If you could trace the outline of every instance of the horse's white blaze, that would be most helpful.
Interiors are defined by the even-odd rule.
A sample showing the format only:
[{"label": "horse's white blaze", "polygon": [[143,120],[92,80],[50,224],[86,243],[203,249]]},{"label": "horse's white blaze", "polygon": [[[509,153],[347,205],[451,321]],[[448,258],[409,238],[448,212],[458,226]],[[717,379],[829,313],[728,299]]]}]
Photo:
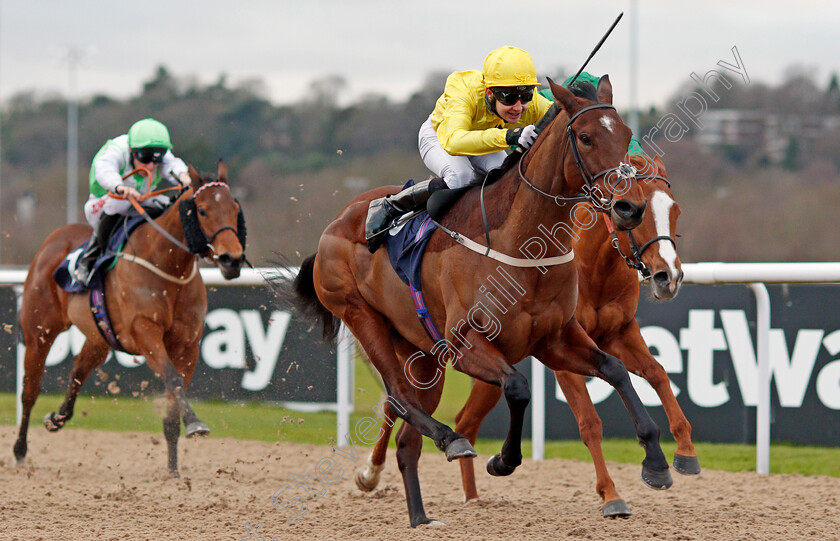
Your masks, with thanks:
[{"label": "horse's white blaze", "polygon": [[613,129],[614,121],[613,119],[607,116],[602,116],[600,119],[600,123],[609,131],[613,134]]},{"label": "horse's white blaze", "polygon": [[[653,212],[657,236],[670,236],[670,211],[675,201],[663,191],[656,191],[651,200],[651,205]],[[676,262],[677,254],[673,244],[665,240],[657,241],[660,257],[667,263],[673,277],[677,276]]]}]

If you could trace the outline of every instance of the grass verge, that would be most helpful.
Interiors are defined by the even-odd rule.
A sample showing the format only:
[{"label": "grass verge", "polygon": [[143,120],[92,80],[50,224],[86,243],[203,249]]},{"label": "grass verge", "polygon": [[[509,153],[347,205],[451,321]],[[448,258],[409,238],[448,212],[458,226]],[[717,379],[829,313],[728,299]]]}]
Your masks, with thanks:
[{"label": "grass verge", "polygon": [[[304,413],[269,404],[195,400],[191,403],[199,416],[211,429],[211,437],[230,437],[274,442],[280,441],[326,445],[335,441],[337,416],[331,412]],[[162,396],[134,397],[80,395],[76,404],[75,415],[66,428],[161,433],[165,401]],[[840,448],[772,444],[771,449],[771,472],[840,477]],[[756,453],[754,445],[720,444],[694,442],[703,468],[731,471],[754,471]],[[373,417],[373,410],[381,397],[381,388],[365,365],[357,362],[355,376],[355,411],[351,416],[351,428],[363,417]],[[469,394],[470,380],[462,374],[450,371],[440,405],[435,415],[437,419],[452,426],[456,414]],[[623,439],[605,439],[602,444],[606,461],[640,464],[644,456],[643,451],[635,441]],[[545,458],[560,458],[591,462],[588,449],[578,440],[546,442]],[[32,430],[42,430],[41,420],[48,412],[56,410],[63,397],[56,395],[41,395],[35,406],[31,422]],[[15,396],[11,393],[0,393],[0,424],[11,425],[15,423]],[[501,440],[478,440],[476,450],[483,455],[496,454],[501,448]],[[677,444],[664,434],[661,444],[667,457],[672,457]],[[424,437],[424,452],[437,452],[430,440]],[[531,453],[530,440],[524,440],[523,453],[527,458]]]}]

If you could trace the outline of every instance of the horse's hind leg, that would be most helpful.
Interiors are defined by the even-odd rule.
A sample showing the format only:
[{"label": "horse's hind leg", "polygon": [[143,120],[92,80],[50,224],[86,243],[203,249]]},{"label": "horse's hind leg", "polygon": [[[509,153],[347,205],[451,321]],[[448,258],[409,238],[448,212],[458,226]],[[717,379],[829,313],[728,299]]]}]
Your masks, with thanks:
[{"label": "horse's hind leg", "polygon": [[[411,526],[416,527],[423,524],[434,525],[443,524],[426,516],[421,494],[418,471],[418,464],[422,448],[422,438],[417,429],[407,423],[403,423],[397,433],[397,450],[396,454],[398,466],[402,476],[404,485]],[[439,403],[443,387],[443,378],[440,378],[431,388],[417,391],[422,406],[425,411],[434,412]],[[429,377],[423,381],[429,380],[435,376],[434,365],[426,365],[423,371],[418,370],[417,374]]]},{"label": "horse's hind leg", "polygon": [[619,359],[598,349],[576,320],[574,318],[556,335],[546,338],[534,354],[541,361],[554,371],[566,370],[583,375],[593,375],[605,380],[616,389],[632,419],[640,445],[645,449],[642,472],[642,479],[650,488],[667,489],[674,483],[669,472],[669,467],[659,444],[659,429],[646,410],[631,384],[628,372]]},{"label": "horse's hind leg", "polygon": [[[22,414],[18,437],[13,448],[15,458],[18,465],[23,465],[28,449],[27,438],[31,412],[40,392],[40,385],[47,355],[56,337],[70,325],[60,321],[53,321],[34,310],[28,308],[29,303],[25,291],[20,322],[26,348],[24,366],[23,391],[21,400],[22,404]],[[45,313],[58,313],[46,308]]]},{"label": "horse's hind leg", "polygon": [[629,517],[632,513],[629,507],[618,493],[607,469],[601,445],[603,433],[601,420],[592,402],[585,385],[585,380],[582,376],[564,371],[557,371],[555,376],[578,423],[581,439],[590,452],[596,472],[596,490],[603,502],[603,516],[612,518],[619,517]]},{"label": "horse's hind leg", "polygon": [[75,403],[79,390],[89,376],[92,370],[104,363],[110,350],[104,342],[94,344],[89,338],[75,359],[65,398],[57,412],[51,412],[45,416],[44,423],[48,431],[53,432],[60,430],[73,416]]},{"label": "horse's hind leg", "polygon": [[358,488],[364,492],[369,492],[375,489],[378,485],[381,473],[384,468],[389,439],[392,433],[392,429],[396,418],[392,412],[388,401],[386,401],[382,411],[385,418],[380,429],[380,435],[375,445],[373,450],[369,456],[366,464],[357,469],[355,475],[355,481]]},{"label": "horse's hind leg", "polygon": [[[468,438],[470,443],[474,445],[482,421],[498,402],[503,393],[501,389],[488,383],[476,380],[473,385],[469,396],[465,404],[455,417],[456,424],[455,430]],[[479,499],[476,485],[473,458],[464,458],[459,461],[463,488],[466,502]]]},{"label": "horse's hind leg", "polygon": [[602,349],[620,358],[629,371],[642,377],[649,382],[659,397],[669,420],[670,430],[677,443],[673,465],[677,472],[687,475],[695,475],[701,472],[700,463],[691,438],[691,426],[680,407],[673,393],[667,373],[651,354],[642,336],[637,322],[633,320],[617,339],[611,342]]}]

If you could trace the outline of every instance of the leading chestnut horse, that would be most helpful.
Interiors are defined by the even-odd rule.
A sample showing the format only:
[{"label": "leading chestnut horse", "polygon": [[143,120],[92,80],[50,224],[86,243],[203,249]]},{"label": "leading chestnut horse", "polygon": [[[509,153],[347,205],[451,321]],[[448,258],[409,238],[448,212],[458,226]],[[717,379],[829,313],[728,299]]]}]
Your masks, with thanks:
[{"label": "leading chestnut horse", "polygon": [[[197,255],[211,257],[226,280],[238,277],[245,258],[244,249],[245,232],[243,215],[227,184],[227,168],[220,159],[217,179],[202,177],[190,166],[191,187],[185,190],[174,204],[152,223],[141,224],[129,238],[115,266],[104,276],[104,290],[108,314],[118,341],[128,353],[145,356],[147,364],[165,384],[168,404],[163,430],[167,445],[169,474],[178,476],[177,445],[182,417],[188,437],[210,433],[209,429],[195,414],[184,395],[196,365],[207,307],[206,290],[197,266]],[[27,435],[31,411],[38,396],[47,355],[57,335],[75,325],[87,338],[74,362],[67,394],[58,411],[46,415],[44,422],[48,430],[57,431],[72,418],[78,391],[93,370],[104,363],[111,348],[99,331],[92,315],[88,293],[67,293],[53,280],[53,273],[68,254],[89,238],[91,229],[82,223],[61,227],[48,237],[31,263],[24,285],[20,314],[20,324],[26,348],[22,419],[13,452],[19,464],[23,464],[27,451]]]},{"label": "leading chestnut horse", "polygon": [[[430,437],[449,460],[476,455],[467,438],[431,417],[439,401],[444,379],[443,365],[449,364],[474,378],[502,389],[510,409],[510,428],[500,453],[491,458],[486,468],[493,475],[510,475],[521,462],[521,435],[524,413],[531,396],[526,378],[512,366],[528,356],[535,356],[550,368],[603,378],[615,388],[629,411],[645,453],[641,477],[651,486],[665,489],[672,484],[668,464],[659,445],[659,430],[641,403],[620,360],[598,349],[574,316],[577,297],[577,274],[570,251],[577,203],[586,201],[610,214],[618,229],[631,229],[640,223],[646,203],[628,164],[622,164],[632,134],[612,107],[612,88],[606,75],[591,98],[578,97],[549,80],[560,113],[551,121],[530,150],[493,185],[469,191],[452,206],[439,223],[452,231],[449,235],[435,230],[425,252],[421,278],[430,320],[444,330],[444,339],[433,342],[417,317],[408,289],[393,270],[383,249],[371,255],[366,248],[364,225],[369,201],[394,190],[386,187],[366,193],[351,201],[323,233],[316,254],[305,259],[293,284],[299,302],[320,316],[326,339],[335,338],[340,318],[350,329],[383,379],[392,408],[405,421],[397,435],[397,461],[403,477],[411,527],[431,523],[424,510],[417,471],[422,435]],[[483,243],[474,252],[465,246]],[[514,258],[524,252],[529,258]]]},{"label": "leading chestnut horse", "polygon": [[[676,248],[676,227],[680,209],[671,192],[664,165],[658,156],[633,155],[629,160],[638,172],[636,177],[646,197],[647,209],[642,223],[631,232],[618,232],[612,235],[605,216],[601,215],[595,227],[574,229],[579,236],[574,245],[579,279],[576,317],[590,337],[605,351],[622,359],[629,371],[645,378],[659,395],[670,422],[670,429],[678,444],[674,459],[674,470],[687,475],[700,473],[700,467],[690,435],[691,427],[675,398],[666,372],[651,354],[643,338],[635,316],[640,294],[638,274],[648,279],[653,297],[659,300],[671,299],[677,295],[683,274]],[[596,491],[602,499],[604,517],[625,517],[633,514],[617,491],[607,469],[601,448],[602,424],[586,389],[584,377],[567,371],[556,371],[555,376],[577,420],[581,437],[593,459],[597,476]],[[456,417],[456,431],[468,437],[474,443],[482,421],[502,396],[496,387],[476,380],[465,406]],[[356,484],[362,491],[375,489],[384,465],[393,416],[386,412],[387,420],[383,423],[378,440],[366,464],[356,472]],[[465,501],[478,499],[472,459],[460,459]]]}]

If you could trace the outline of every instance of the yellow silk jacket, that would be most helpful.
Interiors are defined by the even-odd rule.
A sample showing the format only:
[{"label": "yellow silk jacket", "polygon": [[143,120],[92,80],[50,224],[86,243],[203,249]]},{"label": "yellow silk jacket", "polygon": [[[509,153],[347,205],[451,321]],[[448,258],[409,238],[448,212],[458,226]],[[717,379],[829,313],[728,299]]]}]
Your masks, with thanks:
[{"label": "yellow silk jacket", "polygon": [[447,79],[443,95],[437,100],[435,108],[431,116],[431,124],[436,131],[442,147],[451,155],[477,156],[509,148],[506,142],[507,129],[534,124],[540,120],[552,104],[550,100],[537,93],[517,124],[510,124],[488,110],[485,101],[485,89],[481,71],[472,70],[452,73]]}]

